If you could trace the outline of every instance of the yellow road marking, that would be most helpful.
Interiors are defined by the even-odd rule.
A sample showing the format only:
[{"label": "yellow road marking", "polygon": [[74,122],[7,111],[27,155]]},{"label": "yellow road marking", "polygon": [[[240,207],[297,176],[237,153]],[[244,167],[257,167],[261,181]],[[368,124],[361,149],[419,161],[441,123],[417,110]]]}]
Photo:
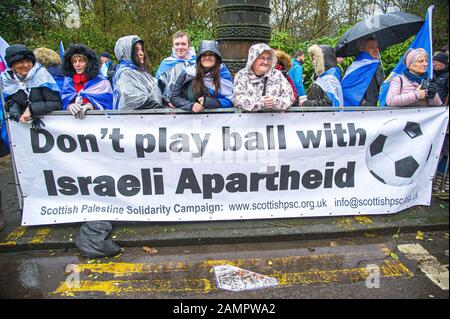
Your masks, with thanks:
[{"label": "yellow road marking", "polygon": [[[189,279],[182,278],[175,280],[170,279],[144,280],[110,280],[104,281],[82,280],[78,282],[62,282],[52,294],[63,296],[73,296],[77,293],[100,292],[109,295],[115,295],[127,293],[171,293],[178,292],[206,294],[217,289],[208,278]],[[325,270],[313,269],[301,272],[275,272],[267,275],[277,279],[279,287],[288,286],[304,286],[314,284],[329,284],[343,282],[356,282],[366,280],[369,274],[368,270],[364,267],[354,268]],[[117,277],[145,272],[179,271],[181,270],[198,272],[198,267],[205,268],[222,264],[238,265],[243,263],[247,260],[209,260],[198,263],[193,262],[190,267],[187,263],[147,264],[117,263],[75,265],[74,271],[90,270],[97,272],[111,272]],[[413,273],[399,261],[386,259],[380,266],[380,277],[412,277]],[[294,256],[282,258],[272,258],[269,260],[279,262],[306,256]],[[207,276],[214,276],[208,272]],[[113,273],[119,270],[121,273]],[[203,272],[203,276],[207,273]]]},{"label": "yellow road marking", "polygon": [[[272,268],[291,266],[296,264],[303,265],[314,263],[326,264],[332,262],[340,262],[345,256],[330,253],[330,254],[313,255],[280,257],[263,259],[261,258],[229,260],[211,260],[184,262],[168,262],[159,264],[155,263],[135,263],[115,262],[101,263],[79,264],[74,264],[72,270],[79,273],[85,272],[90,273],[96,273],[100,274],[109,273],[114,274],[115,278],[130,276],[136,273],[148,273],[171,272],[188,271],[190,268],[210,270],[213,266],[226,265],[230,265],[242,268],[256,267],[260,266],[267,265],[267,260],[270,259]],[[383,245],[380,249],[385,256]],[[352,253],[347,253],[346,256],[352,255]],[[359,252],[354,254],[360,255]]]},{"label": "yellow road marking", "polygon": [[[366,280],[369,274],[367,268],[350,268],[348,269],[324,270],[316,270],[294,273],[276,274],[270,275],[278,280],[278,285],[281,286],[304,285],[319,283],[335,283],[349,281],[354,282]],[[380,275],[383,277],[399,277],[403,276],[412,277],[413,273],[401,263],[397,261],[384,261],[380,268]]]},{"label": "yellow road marking", "polygon": [[35,236],[31,239],[29,243],[32,244],[38,244],[43,243],[46,237],[50,232],[50,228],[39,228],[37,231]]},{"label": "yellow road marking", "polygon": [[211,292],[212,286],[210,280],[206,279],[181,279],[176,281],[168,280],[131,280],[127,281],[121,280],[99,281],[80,281],[77,286],[74,282],[62,282],[60,285],[52,294],[58,294],[64,296],[73,296],[75,292],[102,292],[108,295],[126,293],[138,293],[143,292],[148,293],[152,292],[163,293],[185,292],[206,293]]},{"label": "yellow road marking", "polygon": [[[160,280],[135,280],[81,281],[77,285],[73,282],[61,282],[59,286],[52,294],[64,296],[74,296],[74,293],[87,292],[98,292],[105,293],[106,295],[130,293],[167,293],[184,292],[199,293],[206,294],[218,289],[212,285],[211,280],[206,278],[198,279]],[[267,275],[278,280],[278,286],[292,286],[296,285],[303,286],[314,284],[326,284],[344,282],[354,282],[366,280],[368,273],[367,268],[352,268],[348,269],[326,270],[314,270],[302,272],[276,273]],[[382,277],[399,277],[403,276],[412,277],[413,275],[404,265],[397,261],[385,261],[380,268]]]},{"label": "yellow road marking", "polygon": [[369,217],[363,216],[358,216],[354,217],[357,222],[361,224],[372,224],[373,222]]},{"label": "yellow road marking", "polygon": [[0,246],[13,246],[17,245],[17,241],[25,234],[26,228],[21,226],[14,230],[6,237],[6,241],[1,243],[0,242]]}]

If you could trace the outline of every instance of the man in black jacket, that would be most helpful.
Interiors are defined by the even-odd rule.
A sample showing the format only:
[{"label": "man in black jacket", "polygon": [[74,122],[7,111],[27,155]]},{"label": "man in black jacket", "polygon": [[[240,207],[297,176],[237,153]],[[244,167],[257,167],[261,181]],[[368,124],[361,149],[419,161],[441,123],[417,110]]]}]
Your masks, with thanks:
[{"label": "man in black jacket", "polygon": [[445,105],[448,105],[448,95],[449,87],[448,82],[449,76],[448,63],[448,59],[449,59],[448,55],[442,52],[438,52],[433,58],[434,81],[438,88],[438,93],[441,100]]}]

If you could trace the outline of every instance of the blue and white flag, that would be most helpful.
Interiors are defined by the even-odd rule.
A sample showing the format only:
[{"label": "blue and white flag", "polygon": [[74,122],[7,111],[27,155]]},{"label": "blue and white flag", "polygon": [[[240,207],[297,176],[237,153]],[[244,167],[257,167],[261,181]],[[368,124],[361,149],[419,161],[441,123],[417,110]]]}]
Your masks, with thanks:
[{"label": "blue and white flag", "polygon": [[63,43],[64,42],[60,41],[59,48],[59,53],[61,61],[63,61],[65,51],[64,48]]},{"label": "blue and white flag", "polygon": [[[3,108],[2,99],[0,96],[0,140],[1,138],[9,151],[9,141],[7,133],[6,123],[4,122],[6,117],[5,117],[3,113]],[[5,51],[8,46],[9,48],[9,44],[0,36],[0,73],[4,72],[7,68],[7,66],[6,62],[3,57],[5,56]]]},{"label": "blue and white flag", "polygon": [[190,48],[189,52],[189,56],[188,59],[181,59],[176,57],[175,52],[172,53],[172,56],[169,57],[164,59],[159,66],[155,76],[156,79],[159,79],[159,77],[174,66],[179,63],[183,63],[187,62],[192,66],[196,64],[196,54],[194,49]]},{"label": "blue and white flag", "polygon": [[100,74],[104,76],[106,78],[108,78],[108,72],[109,68],[112,63],[112,61],[110,60],[104,63],[102,63],[100,70]]},{"label": "blue and white flag", "polygon": [[96,110],[108,110],[113,109],[113,94],[111,86],[109,82],[106,78],[101,75],[99,75],[93,79],[89,80],[86,84],[84,88],[77,93],[75,89],[74,84],[72,77],[66,77],[64,83],[62,98],[63,102],[63,110],[67,109],[68,105],[78,97],[82,97],[88,100],[93,105]]},{"label": "blue and white flag", "polygon": [[9,144],[9,140],[7,132],[6,121],[6,117],[4,116],[3,109],[2,99],[0,97],[0,141],[1,139],[9,152],[10,149]]},{"label": "blue and white flag", "polygon": [[0,73],[4,72],[7,68],[7,65],[5,60],[4,60],[6,48],[10,47],[9,46],[9,45],[0,35]]},{"label": "blue and white flag", "polygon": [[340,82],[341,78],[341,72],[339,67],[332,67],[322,74],[316,79],[315,83],[319,85],[331,101],[332,102],[332,106],[336,107],[340,107],[344,105],[343,94],[341,84]]},{"label": "blue and white flag", "polygon": [[[215,95],[215,89],[212,77],[207,75],[203,77],[203,81],[204,85],[208,88],[209,93],[218,100],[222,108],[229,108],[233,106],[231,98],[233,93],[233,79],[231,74],[225,64],[221,64],[220,71],[220,89],[217,95]],[[191,66],[185,69],[186,73],[194,77],[196,70],[195,66]]]},{"label": "blue and white flag", "polygon": [[[428,62],[427,71],[431,79],[433,76],[433,64],[432,57],[433,59],[432,42],[432,11],[434,8],[434,4],[428,8],[426,16],[425,22],[422,27],[419,31],[411,44],[409,48],[414,49],[423,48],[427,52],[428,56]],[[386,100],[388,93],[391,80],[395,77],[402,74],[406,70],[406,66],[403,61],[405,56],[404,54],[398,63],[391,73],[386,79],[383,83],[380,89],[379,100],[378,102],[379,106],[384,107],[386,106]]]},{"label": "blue and white flag", "polygon": [[344,106],[359,106],[362,99],[369,86],[372,79],[380,63],[380,60],[374,59],[366,52],[361,52],[347,70],[341,83],[344,97]]}]

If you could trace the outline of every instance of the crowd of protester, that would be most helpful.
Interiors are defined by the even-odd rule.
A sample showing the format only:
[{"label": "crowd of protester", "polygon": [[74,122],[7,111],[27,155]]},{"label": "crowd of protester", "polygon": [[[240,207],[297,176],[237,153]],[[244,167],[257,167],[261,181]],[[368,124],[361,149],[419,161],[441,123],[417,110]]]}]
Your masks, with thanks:
[{"label": "crowd of protester", "polygon": [[[0,76],[7,119],[40,127],[40,116],[59,110],[68,110],[76,119],[83,119],[87,112],[98,110],[137,110],[159,108],[181,109],[188,112],[197,113],[210,109],[235,107],[250,112],[266,110],[284,111],[293,106],[312,107],[377,106],[381,86],[386,79],[380,58],[380,52],[377,40],[373,38],[363,39],[358,46],[360,53],[345,72],[341,66],[342,58],[336,56],[334,48],[326,45],[312,45],[307,49],[314,68],[312,83],[306,91],[303,82],[303,64],[306,58],[304,52],[299,51],[292,57],[280,50],[275,50],[263,43],[254,44],[249,50],[246,66],[233,77],[225,64],[217,42],[213,40],[202,40],[197,55],[186,32],[176,32],[172,39],[172,54],[161,62],[154,77],[149,73],[144,41],[136,35],[125,36],[117,40],[114,51],[118,64],[113,64],[110,53],[102,52],[99,57],[92,49],[81,44],[72,44],[61,59],[55,51],[45,48],[38,48],[33,52],[23,44],[15,44],[7,47],[5,59],[8,67]],[[392,79],[386,101],[386,106],[433,106],[448,105],[448,47],[438,52],[433,58],[434,77],[431,81],[427,69],[430,58],[425,50],[421,48],[407,51],[403,61],[406,67],[404,73]],[[2,209],[0,192],[0,231],[5,225]],[[7,153],[6,145],[0,138],[0,156]]]}]

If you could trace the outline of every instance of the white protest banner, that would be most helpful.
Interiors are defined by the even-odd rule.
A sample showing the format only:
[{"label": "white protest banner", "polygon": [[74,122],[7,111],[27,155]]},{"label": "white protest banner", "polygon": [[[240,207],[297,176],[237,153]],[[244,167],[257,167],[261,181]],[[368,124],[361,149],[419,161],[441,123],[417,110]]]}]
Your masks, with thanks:
[{"label": "white protest banner", "polygon": [[82,120],[63,115],[48,115],[43,118],[46,127],[32,129],[29,125],[10,122],[11,136],[21,189],[24,195],[23,225],[34,225],[102,220],[141,221],[180,221],[225,220],[395,213],[415,205],[429,205],[433,178],[448,122],[448,111],[442,107],[431,108],[344,112],[319,112],[239,114],[91,115]]}]

